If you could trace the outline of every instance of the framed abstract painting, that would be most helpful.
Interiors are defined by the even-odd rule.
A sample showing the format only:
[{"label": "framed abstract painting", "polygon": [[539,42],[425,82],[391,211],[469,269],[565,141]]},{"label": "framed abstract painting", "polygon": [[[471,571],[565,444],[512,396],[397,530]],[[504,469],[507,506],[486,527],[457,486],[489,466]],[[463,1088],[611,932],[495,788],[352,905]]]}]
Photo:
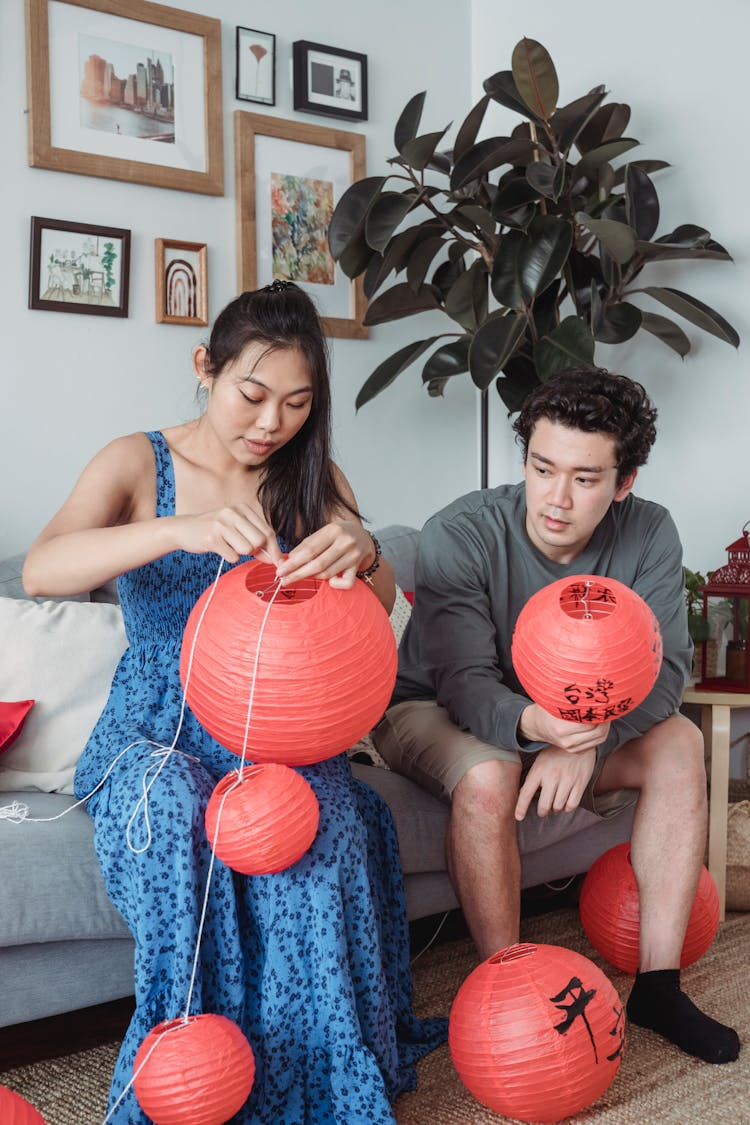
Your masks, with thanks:
[{"label": "framed abstract painting", "polygon": [[189,325],[208,325],[207,275],[207,244],[158,238],[155,241],[155,318],[157,323]]}]

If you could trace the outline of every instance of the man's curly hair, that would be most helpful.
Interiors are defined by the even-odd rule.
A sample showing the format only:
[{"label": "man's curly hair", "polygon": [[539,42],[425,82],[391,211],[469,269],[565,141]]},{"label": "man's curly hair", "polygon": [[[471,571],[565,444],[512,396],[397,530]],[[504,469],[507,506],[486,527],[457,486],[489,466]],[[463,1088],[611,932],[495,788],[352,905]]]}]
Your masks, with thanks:
[{"label": "man's curly hair", "polygon": [[614,438],[618,487],[635,470],[646,463],[656,436],[657,411],[642,385],[624,376],[599,368],[571,367],[552,377],[530,394],[512,426],[522,447],[525,462],[531,436],[538,421],[545,418],[573,429],[610,435]]}]

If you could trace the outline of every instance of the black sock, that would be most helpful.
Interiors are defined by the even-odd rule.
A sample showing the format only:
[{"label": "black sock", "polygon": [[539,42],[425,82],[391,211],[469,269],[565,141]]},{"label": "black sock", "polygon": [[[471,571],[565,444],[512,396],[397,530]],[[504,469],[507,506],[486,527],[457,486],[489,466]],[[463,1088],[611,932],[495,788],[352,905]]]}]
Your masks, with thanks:
[{"label": "black sock", "polygon": [[731,1028],[720,1023],[701,1012],[680,987],[680,969],[638,972],[627,1004],[627,1015],[634,1024],[656,1031],[688,1053],[709,1063],[724,1063],[737,1060],[740,1045],[737,1033]]}]

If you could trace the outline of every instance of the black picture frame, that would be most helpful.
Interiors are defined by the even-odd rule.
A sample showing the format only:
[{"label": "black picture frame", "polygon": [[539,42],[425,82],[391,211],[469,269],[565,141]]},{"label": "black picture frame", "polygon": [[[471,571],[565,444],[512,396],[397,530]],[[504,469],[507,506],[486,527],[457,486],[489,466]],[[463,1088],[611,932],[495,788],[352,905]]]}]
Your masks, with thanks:
[{"label": "black picture frame", "polygon": [[[29,309],[118,317],[128,317],[130,253],[131,230],[32,216],[29,282]],[[45,256],[44,267],[47,271],[46,288],[42,294],[42,252]],[[51,231],[58,245],[44,235]],[[107,241],[113,244],[108,250]]]},{"label": "black picture frame", "polygon": [[367,56],[361,53],[328,46],[303,40],[293,42],[293,108],[300,111],[349,120],[368,120]]},{"label": "black picture frame", "polygon": [[[238,26],[236,32],[235,91],[236,99],[272,106],[276,105],[276,34],[246,27]],[[255,55],[256,64],[255,75],[256,87],[255,91],[250,91],[250,77],[243,61],[245,48]],[[265,57],[269,60],[270,75],[263,76],[263,92],[259,92],[257,84],[261,76],[261,68]],[[253,50],[254,45],[266,53],[260,57]]]}]

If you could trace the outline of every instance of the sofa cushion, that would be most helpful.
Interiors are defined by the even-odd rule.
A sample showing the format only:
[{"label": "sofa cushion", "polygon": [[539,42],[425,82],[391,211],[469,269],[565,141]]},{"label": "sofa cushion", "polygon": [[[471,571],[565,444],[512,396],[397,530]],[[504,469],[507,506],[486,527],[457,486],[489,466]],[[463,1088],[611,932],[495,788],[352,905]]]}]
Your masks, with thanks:
[{"label": "sofa cushion", "polygon": [[28,699],[19,701],[5,702],[0,702],[0,752],[10,748],[14,741],[18,738],[26,718],[35,701]]},{"label": "sofa cushion", "polygon": [[36,702],[13,746],[0,757],[0,791],[31,790],[71,792],[76,762],[106,701],[114,669],[127,644],[119,606],[69,601],[32,601],[0,596],[0,635],[5,640],[0,649],[0,699],[34,698]]}]

